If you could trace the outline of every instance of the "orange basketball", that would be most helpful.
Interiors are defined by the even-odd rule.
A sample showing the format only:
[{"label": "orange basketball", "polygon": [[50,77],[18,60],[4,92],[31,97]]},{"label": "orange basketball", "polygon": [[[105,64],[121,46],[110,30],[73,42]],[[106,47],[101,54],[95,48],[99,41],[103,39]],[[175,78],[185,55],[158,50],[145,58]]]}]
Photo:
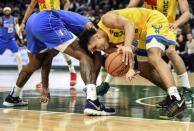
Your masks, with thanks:
[{"label": "orange basketball", "polygon": [[123,63],[122,60],[122,54],[118,54],[117,52],[113,52],[115,53],[111,53],[106,59],[105,64],[105,69],[110,75],[120,77],[118,76],[123,76],[128,72],[129,68],[129,63],[127,66],[124,61]]}]

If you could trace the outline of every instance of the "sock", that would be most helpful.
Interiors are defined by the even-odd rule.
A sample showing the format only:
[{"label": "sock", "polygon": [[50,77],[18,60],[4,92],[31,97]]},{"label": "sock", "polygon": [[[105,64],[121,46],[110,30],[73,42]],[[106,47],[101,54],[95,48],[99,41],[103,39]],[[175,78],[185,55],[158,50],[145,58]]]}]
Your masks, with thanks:
[{"label": "sock", "polygon": [[72,66],[72,61],[71,64],[68,64],[68,61],[71,61],[70,56],[69,56],[65,54],[63,54],[64,57],[67,63],[67,65],[69,69],[70,72],[75,73],[76,73],[73,65]]},{"label": "sock", "polygon": [[183,73],[182,75],[178,75],[179,78],[181,82],[181,86],[188,88],[191,88],[188,76],[187,72]]},{"label": "sock", "polygon": [[167,90],[167,91],[170,96],[175,96],[178,101],[182,100],[181,99],[181,98],[177,89],[177,87],[173,86],[174,87],[169,87]]},{"label": "sock", "polygon": [[22,61],[20,52],[18,51],[19,52],[15,53],[16,59],[16,61],[18,65],[18,71],[19,73],[22,69]]},{"label": "sock", "polygon": [[10,95],[14,97],[19,97],[20,93],[22,90],[22,88],[19,88],[19,87],[15,85],[15,86],[11,92]]},{"label": "sock", "polygon": [[87,99],[96,100],[97,99],[96,90],[96,85],[92,84],[88,84],[86,85],[87,91]]},{"label": "sock", "polygon": [[113,77],[109,74],[108,74],[105,79],[105,82],[110,83],[112,81]]}]

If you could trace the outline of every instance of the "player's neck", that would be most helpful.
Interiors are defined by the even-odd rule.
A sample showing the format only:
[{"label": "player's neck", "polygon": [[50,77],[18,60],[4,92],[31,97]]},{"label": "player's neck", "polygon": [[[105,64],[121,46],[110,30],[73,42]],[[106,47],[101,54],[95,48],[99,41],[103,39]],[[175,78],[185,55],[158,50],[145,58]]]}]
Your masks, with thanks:
[{"label": "player's neck", "polygon": [[109,40],[108,36],[106,32],[100,29],[98,29],[98,34],[103,37],[104,37],[108,40]]},{"label": "player's neck", "polygon": [[8,19],[12,16],[10,15],[5,15],[5,18]]}]

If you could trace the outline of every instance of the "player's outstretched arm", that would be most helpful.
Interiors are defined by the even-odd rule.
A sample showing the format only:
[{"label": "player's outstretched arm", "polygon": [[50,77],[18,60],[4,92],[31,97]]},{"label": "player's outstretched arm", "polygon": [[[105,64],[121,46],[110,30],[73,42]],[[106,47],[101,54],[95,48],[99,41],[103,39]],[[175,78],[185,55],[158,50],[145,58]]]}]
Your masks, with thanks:
[{"label": "player's outstretched arm", "polygon": [[68,0],[63,0],[64,8],[64,10],[68,10],[70,6],[70,1]]},{"label": "player's outstretched arm", "polygon": [[2,21],[3,23],[2,18],[2,17],[0,17],[0,26],[2,26]]},{"label": "player's outstretched arm", "polygon": [[130,0],[130,1],[127,7],[130,8],[139,6],[137,5],[142,1],[140,0]]},{"label": "player's outstretched arm", "polygon": [[25,13],[24,17],[20,26],[20,32],[22,32],[24,30],[26,22],[32,13],[34,8],[37,3],[37,0],[31,0],[31,2],[28,7]]},{"label": "player's outstretched arm", "polygon": [[14,18],[14,22],[16,33],[20,39],[20,40],[24,40],[23,39],[22,33],[19,32],[19,28],[18,19],[16,18]]},{"label": "player's outstretched arm", "polygon": [[178,0],[179,5],[181,13],[181,16],[174,22],[170,24],[170,28],[175,29],[179,26],[185,23],[189,20],[190,16],[189,8],[189,4],[188,4],[187,0]]},{"label": "player's outstretched arm", "polygon": [[49,91],[49,83],[48,85],[49,79],[49,75],[52,64],[52,61],[54,57],[58,54],[58,51],[54,50],[51,50],[47,52],[46,53],[44,60],[42,64],[41,75],[43,90],[42,89],[40,101],[44,103],[46,103],[48,100],[50,96]]}]

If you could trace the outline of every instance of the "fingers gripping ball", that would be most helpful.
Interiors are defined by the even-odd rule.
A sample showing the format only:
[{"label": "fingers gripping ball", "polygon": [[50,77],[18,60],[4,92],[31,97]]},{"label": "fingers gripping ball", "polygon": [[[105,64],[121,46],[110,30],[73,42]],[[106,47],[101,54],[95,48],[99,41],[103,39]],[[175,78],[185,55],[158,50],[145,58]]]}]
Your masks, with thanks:
[{"label": "fingers gripping ball", "polygon": [[122,76],[123,76],[128,72],[129,68],[129,63],[128,65],[124,64],[126,63],[122,61],[122,56],[121,52],[119,55],[117,52],[115,52],[111,53],[106,59],[105,64],[105,69],[110,75],[119,77]]}]

